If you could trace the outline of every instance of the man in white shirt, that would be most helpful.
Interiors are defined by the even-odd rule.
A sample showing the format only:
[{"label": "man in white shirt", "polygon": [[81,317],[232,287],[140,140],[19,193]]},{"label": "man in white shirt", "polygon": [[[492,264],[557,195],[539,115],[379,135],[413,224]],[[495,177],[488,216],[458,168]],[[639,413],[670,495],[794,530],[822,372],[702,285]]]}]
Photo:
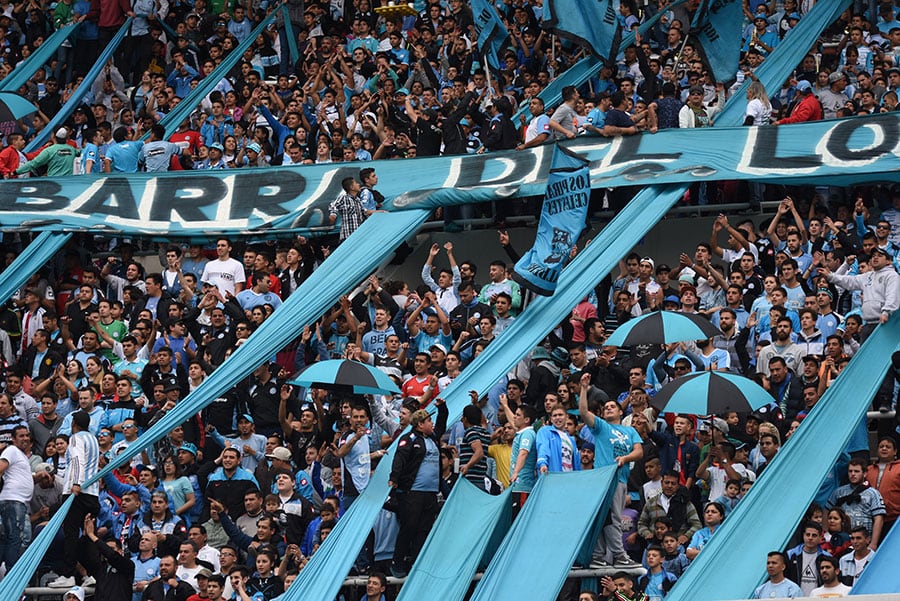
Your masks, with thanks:
[{"label": "man in white shirt", "polygon": [[220,238],[216,243],[217,259],[207,263],[200,278],[201,282],[207,282],[219,289],[223,296],[234,295],[243,290],[245,281],[244,266],[238,261],[230,257],[232,246],[228,239]]},{"label": "man in white shirt", "polygon": [[831,597],[841,597],[849,595],[851,587],[841,583],[840,578],[839,559],[828,556],[822,556],[818,558],[820,578],[824,585],[812,590],[809,596],[826,598]]},{"label": "man in white shirt", "polygon": [[7,446],[0,454],[0,475],[2,475],[3,488],[0,492],[0,549],[0,558],[6,565],[7,573],[19,558],[21,549],[30,543],[30,529],[27,505],[31,500],[34,487],[34,477],[28,460],[25,454],[31,447],[31,436],[28,427],[19,425],[12,430],[13,444]]}]

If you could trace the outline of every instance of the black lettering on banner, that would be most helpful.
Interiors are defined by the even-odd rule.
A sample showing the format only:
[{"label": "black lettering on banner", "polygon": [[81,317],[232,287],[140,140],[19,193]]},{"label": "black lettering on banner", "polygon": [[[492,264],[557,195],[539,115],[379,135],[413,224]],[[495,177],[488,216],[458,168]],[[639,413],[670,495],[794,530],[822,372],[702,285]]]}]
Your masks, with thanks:
[{"label": "black lettering on banner", "polygon": [[[113,215],[123,219],[140,220],[136,203],[130,186],[127,179],[119,177],[111,177],[101,180],[101,187],[95,191],[77,211],[86,215],[97,214]],[[113,200],[115,204],[108,202]]]},{"label": "black lettering on banner", "polygon": [[[831,130],[826,146],[827,151],[839,161],[868,161],[893,152],[900,140],[900,130],[896,116],[879,115],[868,117],[864,120],[856,119],[842,121]],[[877,146],[856,150],[849,148],[849,142],[854,132],[861,128],[866,128],[872,126],[880,129],[883,135],[883,140]]]},{"label": "black lettering on banner", "polygon": [[[286,170],[280,170],[277,174],[271,171],[262,171],[238,175],[234,178],[234,191],[232,197],[230,219],[248,219],[254,210],[272,217],[285,215],[290,212],[279,204],[295,199],[303,193],[306,187],[306,180],[302,175]],[[262,193],[265,187],[275,188],[275,193]]]},{"label": "black lettering on banner", "polygon": [[606,7],[603,18],[605,25],[610,26],[616,24],[617,18],[616,10],[613,6],[612,0],[599,0],[601,1],[605,1]]},{"label": "black lettering on banner", "polygon": [[[519,185],[523,183],[523,179],[535,169],[538,153],[528,152],[515,154],[513,169],[503,177],[498,179],[488,179],[489,176],[485,174],[485,168],[489,162],[499,162],[499,158],[486,155],[470,155],[460,162],[461,166],[457,181],[451,184],[454,188],[462,188],[488,185],[492,186],[513,185]],[[549,150],[541,153],[540,173],[549,173],[549,167],[553,154]]]},{"label": "black lettering on banner", "polygon": [[[342,167],[323,173],[322,180],[327,182],[327,187],[316,196],[308,198],[303,201],[304,209],[291,222],[291,228],[298,228],[318,225],[322,225],[321,220],[327,216],[328,204],[344,191],[341,186],[342,179],[349,177],[357,178],[359,170]],[[313,188],[317,188],[314,182],[310,182]]]},{"label": "black lettering on banner", "polygon": [[609,161],[609,166],[614,167],[621,164],[638,161],[644,162],[657,161],[672,161],[677,160],[682,156],[682,152],[670,153],[642,154],[639,150],[643,136],[621,136],[619,146],[615,150]]},{"label": "black lettering on banner", "polygon": [[817,154],[810,154],[787,157],[778,156],[778,135],[785,130],[775,127],[758,127],[754,146],[751,151],[751,155],[748,167],[758,169],[778,170],[818,168],[822,165],[821,157]]},{"label": "black lettering on banner", "polygon": [[[226,196],[228,189],[224,181],[217,178],[204,176],[193,176],[188,180],[176,178],[158,178],[156,191],[150,213],[150,221],[170,221],[174,210],[185,222],[208,222],[214,220],[216,215],[208,216],[202,211],[203,207],[214,205],[222,200]],[[197,192],[201,194],[185,198],[184,192]]]},{"label": "black lettering on banner", "polygon": [[[48,180],[40,180],[36,178],[27,178],[19,180],[4,180],[4,194],[15,199],[15,204],[10,208],[14,211],[55,211],[67,209],[70,199],[57,195],[62,189],[58,183]],[[7,187],[12,188],[7,191]]]}]

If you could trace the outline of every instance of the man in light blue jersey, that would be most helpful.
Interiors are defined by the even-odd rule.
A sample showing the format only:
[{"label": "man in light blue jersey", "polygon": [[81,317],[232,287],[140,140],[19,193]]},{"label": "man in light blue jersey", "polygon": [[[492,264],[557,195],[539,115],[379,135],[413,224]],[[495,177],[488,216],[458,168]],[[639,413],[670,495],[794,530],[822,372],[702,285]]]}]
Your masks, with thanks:
[{"label": "man in light blue jersey", "polygon": [[103,170],[107,173],[136,173],[138,169],[139,158],[140,152],[144,144],[142,141],[136,141],[128,139],[129,131],[127,127],[121,126],[114,131],[113,136],[114,144],[110,145],[104,158]]},{"label": "man in light blue jersey", "polygon": [[76,565],[79,554],[79,534],[86,515],[98,515],[100,510],[99,499],[99,481],[87,484],[98,472],[100,451],[97,437],[90,432],[91,417],[86,411],[78,411],[72,414],[72,433],[66,453],[67,466],[63,491],[63,501],[70,495],[75,495],[74,501],[63,523],[64,541],[64,566],[61,570],[62,575],[47,585],[54,588],[69,588],[76,585],[75,576]]}]

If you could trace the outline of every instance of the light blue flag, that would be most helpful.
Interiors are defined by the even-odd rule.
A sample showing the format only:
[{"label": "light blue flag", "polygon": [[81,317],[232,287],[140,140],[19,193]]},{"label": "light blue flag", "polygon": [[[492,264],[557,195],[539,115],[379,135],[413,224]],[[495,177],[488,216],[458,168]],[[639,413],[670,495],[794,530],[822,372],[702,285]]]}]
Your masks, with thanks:
[{"label": "light blue flag", "polygon": [[560,273],[568,261],[572,249],[585,227],[591,188],[589,162],[582,157],[558,145],[554,151],[539,223],[534,244],[517,262],[513,276],[516,281],[536,293],[545,296],[551,296],[556,288]]},{"label": "light blue flag", "polygon": [[27,248],[23,250],[9,266],[0,273],[0,303],[5,304],[19,288],[25,284],[30,276],[38,271],[46,263],[52,259],[71,237],[71,233],[51,232],[41,232]]},{"label": "light blue flag", "polygon": [[622,38],[622,30],[618,17],[620,0],[547,0],[544,5],[542,28],[582,45],[598,56],[611,61],[617,55]]},{"label": "light blue flag", "polygon": [[738,70],[741,44],[742,4],[741,0],[704,0],[703,4],[695,14],[692,29],[696,30],[696,36],[705,53],[716,80],[722,82],[733,79]]},{"label": "light blue flag", "polygon": [[477,38],[477,45],[479,50],[483,55],[488,66],[495,71],[501,69],[501,55],[506,48],[509,37],[509,33],[500,19],[495,9],[488,0],[472,0],[471,4]]}]

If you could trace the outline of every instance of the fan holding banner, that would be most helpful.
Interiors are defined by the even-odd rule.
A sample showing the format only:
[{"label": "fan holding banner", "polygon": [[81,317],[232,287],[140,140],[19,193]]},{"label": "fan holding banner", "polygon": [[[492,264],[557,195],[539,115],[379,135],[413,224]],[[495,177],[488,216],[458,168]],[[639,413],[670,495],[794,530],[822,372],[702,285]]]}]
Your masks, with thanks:
[{"label": "fan holding banner", "polygon": [[515,265],[513,277],[517,282],[539,295],[551,296],[555,290],[560,273],[570,257],[570,253],[586,225],[590,191],[589,160],[556,144],[554,151],[539,223],[534,245]]}]

